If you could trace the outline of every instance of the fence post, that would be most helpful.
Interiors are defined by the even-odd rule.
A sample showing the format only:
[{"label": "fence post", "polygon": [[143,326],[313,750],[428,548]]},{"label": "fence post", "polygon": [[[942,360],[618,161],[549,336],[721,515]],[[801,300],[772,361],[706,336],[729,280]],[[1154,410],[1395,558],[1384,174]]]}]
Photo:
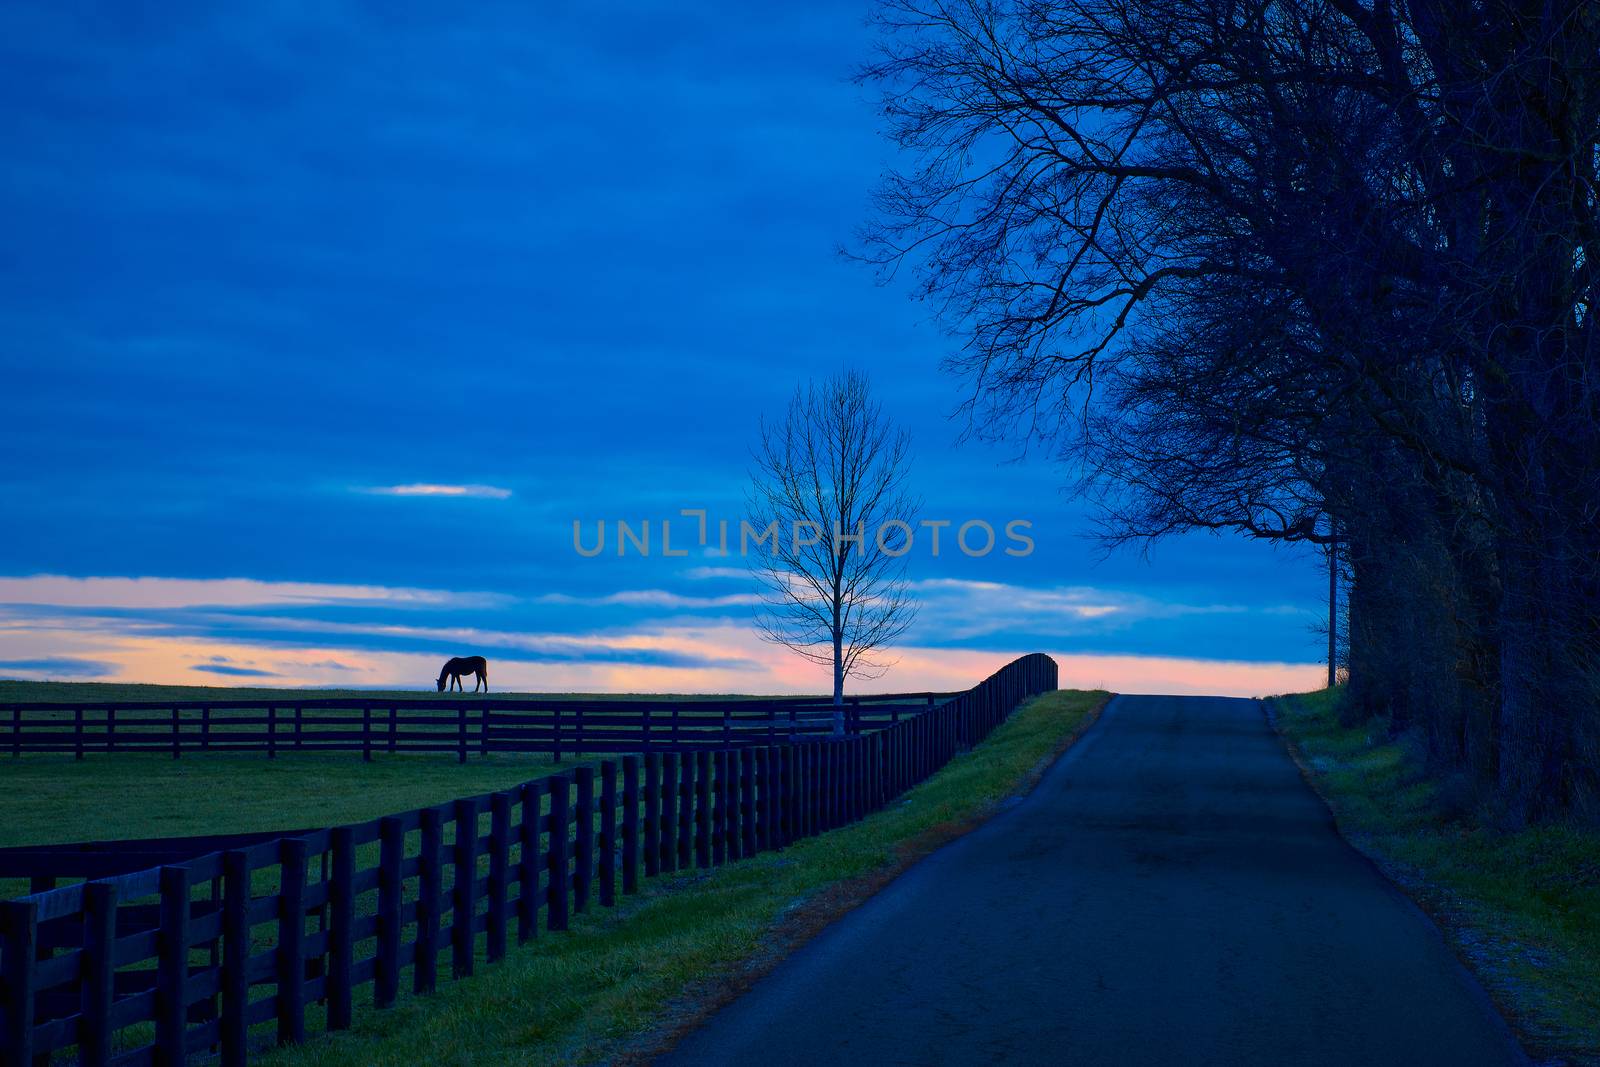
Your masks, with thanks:
[{"label": "fence post", "polygon": [[808,771],[804,784],[810,796],[810,802],[807,806],[809,819],[808,835],[820,834],[825,828],[825,813],[823,788],[825,780],[824,751],[826,742],[818,740],[807,743],[804,748],[808,765]]},{"label": "fence post", "polygon": [[559,704],[553,710],[553,735],[552,742],[554,763],[560,764],[562,758],[561,735],[561,710]]},{"label": "fence post", "polygon": [[296,705],[293,710],[293,733],[292,748],[301,749],[303,742],[303,707]]},{"label": "fence post", "polygon": [[726,760],[728,775],[726,797],[726,816],[724,830],[726,837],[726,860],[733,863],[744,854],[743,842],[745,821],[743,807],[743,754],[746,750],[742,747],[728,750]]},{"label": "fence post", "polygon": [[774,754],[778,764],[775,785],[776,811],[776,838],[773,847],[784,848],[795,838],[795,822],[797,815],[794,790],[794,773],[795,749],[790,744],[777,747]]},{"label": "fence post", "polygon": [[400,818],[385,817],[380,820],[380,849],[374,985],[374,1002],[376,1007],[385,1008],[394,1002],[398,993],[400,964],[399,951],[402,933],[400,913],[403,890],[402,868],[405,833]]},{"label": "fence post", "polygon": [[600,766],[602,781],[601,785],[599,847],[599,903],[605,907],[613,906],[615,901],[617,801],[617,765],[610,761],[603,761]]},{"label": "fence post", "polygon": [[841,820],[842,795],[841,782],[841,760],[844,742],[840,739],[834,738],[826,742],[824,760],[824,790],[825,818],[823,829],[830,830],[837,827]]},{"label": "fence post", "polygon": [[794,809],[792,787],[792,772],[793,748],[789,745],[780,745],[773,750],[775,814],[772,847],[777,850],[786,847],[793,838]]},{"label": "fence post", "polygon": [[438,934],[440,929],[442,885],[441,858],[443,843],[442,814],[436,806],[420,810],[421,848],[419,859],[417,912],[413,984],[415,993],[432,993],[436,987],[437,975]]},{"label": "fence post", "polygon": [[509,877],[511,794],[501,791],[491,795],[491,813],[487,920],[486,927],[486,958],[492,964],[505,956],[507,937],[507,900]]},{"label": "fence post", "polygon": [[523,944],[537,936],[540,878],[543,869],[541,843],[541,798],[546,785],[541,779],[523,784],[520,790],[521,804],[518,917],[518,941]]},{"label": "fence post", "polygon": [[569,789],[571,780],[567,775],[556,775],[549,779],[551,800],[549,840],[549,876],[547,929],[554,931],[567,929],[569,896],[571,886],[568,864],[569,849],[568,838]]},{"label": "fence post", "polygon": [[678,816],[677,865],[679,869],[689,867],[693,861],[695,782],[697,765],[693,751],[685,751],[679,763],[679,778]]},{"label": "fence post", "polygon": [[480,722],[480,755],[486,756],[490,750],[491,705],[486,699],[482,708]]},{"label": "fence post", "polygon": [[181,755],[180,710],[175,706],[171,711],[171,753],[173,759],[179,759]]},{"label": "fence post", "polygon": [[640,760],[638,756],[627,756],[623,758],[622,829],[622,892],[628,896],[638,891],[639,816]]},{"label": "fence post", "polygon": [[83,889],[84,929],[82,980],[82,1021],[79,1040],[81,1064],[102,1067],[109,1062],[111,1038],[109,1018],[114,992],[117,889],[115,882],[88,882]]},{"label": "fence post", "polygon": [[658,753],[651,751],[644,754],[644,830],[643,835],[644,871],[645,877],[654,877],[660,873],[661,865],[660,845],[661,787],[661,761]]},{"label": "fence post", "polygon": [[575,769],[576,800],[575,817],[573,888],[573,912],[582,913],[586,910],[594,866],[594,767],[582,766]]},{"label": "fence post", "polygon": [[[211,707],[202,707],[201,712],[201,750],[208,750],[210,746],[212,711]],[[114,709],[109,709],[107,715],[108,751],[111,746],[111,734],[114,721]]]},{"label": "fence post", "polygon": [[678,755],[673,751],[662,756],[662,780],[660,797],[661,815],[659,870],[670,873],[677,869],[677,822],[679,778]]},{"label": "fence post", "polygon": [[84,756],[84,711],[82,707],[74,708],[74,750],[75,760],[82,760]]},{"label": "fence post", "polygon": [[758,825],[756,819],[755,777],[757,749],[747,747],[739,750],[740,768],[740,795],[739,799],[741,836],[740,843],[740,858],[753,856],[758,849]]},{"label": "fence post", "polygon": [[701,868],[710,867],[711,807],[711,752],[702,748],[696,754],[695,766],[696,786],[694,818],[695,822],[694,847],[696,865]]},{"label": "fence post", "polygon": [[221,1059],[225,1067],[242,1067],[246,1057],[247,1030],[245,1020],[249,989],[246,967],[250,950],[248,911],[251,899],[251,880],[247,854],[240,850],[229,850],[223,854],[224,877],[223,924],[223,955],[221,981]]},{"label": "fence post", "polygon": [[269,705],[267,709],[267,750],[269,759],[274,759],[276,754],[276,707]]},{"label": "fence post", "polygon": [[156,1031],[155,1046],[157,1063],[182,1065],[186,1060],[186,1029],[190,891],[191,873],[188,867],[169,866],[159,869],[159,925],[155,1026]]},{"label": "fence post", "polygon": [[468,751],[468,727],[467,710],[465,705],[458,707],[458,762],[464,765],[467,761]]},{"label": "fence post", "polygon": [[811,833],[820,834],[826,830],[826,773],[827,741],[819,740],[807,746],[811,764],[808,782],[812,796],[811,812],[812,818]]},{"label": "fence post", "polygon": [[768,744],[754,750],[756,781],[754,795],[755,810],[754,814],[755,834],[755,851],[766,851],[772,847],[772,746]]},{"label": "fence post", "polygon": [[398,713],[398,707],[391,706],[389,709],[388,724],[387,749],[390,753],[397,751]]},{"label": "fence post", "polygon": [[36,996],[34,967],[38,943],[36,902],[24,900],[0,901],[0,931],[4,939],[0,949],[0,976],[4,981],[6,996],[0,1003],[5,1025],[0,1035],[1,1062],[26,1067],[34,1062],[34,1021]]},{"label": "fence post", "polygon": [[363,715],[362,722],[362,756],[364,762],[371,762],[372,758],[372,709],[370,705],[364,705],[362,711]]},{"label": "fence post", "polygon": [[21,707],[13,707],[12,712],[12,757],[20,757],[22,748],[22,733],[23,725]]},{"label": "fence post", "polygon": [[711,762],[714,778],[711,794],[712,807],[710,820],[711,852],[710,858],[712,865],[721,866],[727,859],[727,832],[729,821],[728,789],[729,781],[729,752],[725,749],[718,749],[712,755]]},{"label": "fence post", "polygon": [[849,777],[850,791],[850,818],[852,822],[859,820],[865,814],[865,773],[866,761],[864,757],[864,735],[858,734],[850,740],[850,773]]},{"label": "fence post", "polygon": [[307,867],[307,842],[300,838],[286,838],[281,841],[281,881],[279,898],[278,991],[278,1038],[280,1045],[304,1041],[304,983],[305,977],[304,932],[305,920],[304,895]]},{"label": "fence post", "polygon": [[329,964],[326,987],[327,1001],[327,1029],[340,1030],[350,1027],[352,1015],[353,926],[355,919],[354,881],[356,861],[353,829],[347,826],[332,829],[330,836],[333,866],[329,890],[331,915],[328,930]]},{"label": "fence post", "polygon": [[452,953],[452,975],[457,978],[471,976],[474,970],[475,920],[477,901],[478,831],[479,804],[477,798],[464,798],[455,801],[453,813],[455,825],[454,868],[451,933]]}]

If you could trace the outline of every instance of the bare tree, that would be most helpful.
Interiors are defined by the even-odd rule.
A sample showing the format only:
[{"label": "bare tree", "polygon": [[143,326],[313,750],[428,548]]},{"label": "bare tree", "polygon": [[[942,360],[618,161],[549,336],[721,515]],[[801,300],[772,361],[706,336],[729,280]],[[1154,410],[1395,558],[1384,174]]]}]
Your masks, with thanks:
[{"label": "bare tree", "polygon": [[976,433],[1054,438],[1100,480],[1112,540],[1137,540],[1190,529],[1229,529],[1277,541],[1317,541],[1332,522],[1350,573],[1350,687],[1395,729],[1422,733],[1442,766],[1468,766],[1512,817],[1600,813],[1600,332],[1593,312],[1600,289],[1600,18],[1585,0],[1520,5],[1504,0],[880,0],[881,55],[861,75],[882,89],[889,131],[907,163],[881,186],[866,249],[889,272],[908,266],[961,343],[949,362],[973,384],[969,407]]},{"label": "bare tree", "polygon": [[904,488],[909,470],[909,435],[894,426],[871,396],[868,379],[860,372],[843,372],[796,391],[781,421],[762,421],[750,496],[750,513],[758,530],[771,535],[748,559],[763,588],[763,606],[757,618],[763,636],[816,663],[833,666],[834,734],[843,733],[843,691],[846,677],[877,677],[888,665],[878,654],[906,631],[916,612],[904,574],[917,504]]}]

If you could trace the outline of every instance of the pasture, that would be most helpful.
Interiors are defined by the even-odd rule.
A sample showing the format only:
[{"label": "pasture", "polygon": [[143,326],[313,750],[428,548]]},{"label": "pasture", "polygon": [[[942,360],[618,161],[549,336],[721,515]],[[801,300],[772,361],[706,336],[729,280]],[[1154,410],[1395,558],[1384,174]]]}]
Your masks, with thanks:
[{"label": "pasture", "polygon": [[[1055,662],[1037,654],[1017,660],[966,693],[864,698],[847,715],[847,734],[827,744],[833,712],[810,698],[724,702],[665,697],[637,705],[538,699],[444,702],[460,744],[429,753],[385,750],[371,744],[372,693],[332,708],[327,693],[202,696],[199,708],[171,692],[139,704],[96,688],[70,690],[63,702],[14,701],[4,716],[12,731],[0,762],[13,777],[4,802],[14,844],[295,830],[253,841],[155,842],[89,850],[32,849],[8,857],[8,875],[31,878],[36,893],[5,904],[0,961],[9,977],[7,1047],[20,1058],[77,1044],[86,1063],[121,1054],[170,1060],[220,1047],[226,1062],[237,1063],[271,1044],[347,1027],[359,1002],[386,1008],[408,983],[417,995],[435,991],[442,952],[455,978],[471,978],[477,960],[504,962],[512,926],[519,944],[544,929],[564,932],[589,902],[611,910],[656,882],[777,853],[891,807],[1005,722],[1012,709],[1056,685]],[[288,737],[260,716],[256,704],[292,707]],[[406,704],[422,726],[438,702],[412,698]],[[167,751],[140,749],[150,730],[165,731]],[[313,712],[344,715],[345,724],[313,728]],[[548,702],[555,732],[529,714]],[[53,817],[57,808],[80,809],[77,824]],[[577,766],[551,766],[577,749]],[[363,732],[329,739],[354,721]],[[480,743],[467,745],[469,713]]]},{"label": "pasture", "polygon": [[[187,753],[178,761],[163,753],[133,752],[76,761],[67,753],[26,754],[19,758],[0,755],[0,847],[77,841],[235,833],[356,822],[458,796],[502,789],[547,773],[554,763],[548,755],[513,753],[476,755],[464,765],[446,754],[381,756],[368,763],[339,752],[300,752],[286,749],[270,760],[254,752]],[[338,698],[411,700],[436,696],[431,687],[410,691],[158,685],[0,680],[0,704],[19,702],[98,703],[172,701],[271,701],[287,707],[298,701]],[[487,695],[497,701],[536,697],[541,700],[694,702],[735,696],[656,694],[536,694],[506,692]]]},{"label": "pasture", "polygon": [[459,796],[503,789],[546,773],[554,764],[549,756],[508,754],[474,758],[464,765],[447,755],[379,757],[368,763],[345,753],[288,753],[271,760],[254,753],[215,753],[187,755],[180,760],[151,753],[120,753],[77,761],[65,754],[29,755],[16,759],[0,754],[0,847],[77,841],[241,833],[357,822]]}]

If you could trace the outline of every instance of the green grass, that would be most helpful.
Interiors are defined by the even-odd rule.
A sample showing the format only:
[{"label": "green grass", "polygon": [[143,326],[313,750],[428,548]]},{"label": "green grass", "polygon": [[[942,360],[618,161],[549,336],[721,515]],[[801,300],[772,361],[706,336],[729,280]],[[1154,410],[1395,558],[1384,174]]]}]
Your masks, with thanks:
[{"label": "green grass", "polygon": [[270,761],[263,753],[189,754],[180,759],[145,753],[92,754],[79,762],[66,755],[0,757],[0,846],[323,827],[365,820],[451,799],[500,789],[550,773],[553,764],[548,756],[475,756],[461,765],[451,755],[380,756],[365,764],[357,753],[282,754]]},{"label": "green grass", "polygon": [[887,808],[858,824],[723,868],[644,880],[639,895],[575,918],[568,933],[547,934],[471,979],[448,983],[431,998],[407,997],[388,1011],[359,1010],[354,1029],[275,1052],[262,1062],[280,1067],[321,1067],[336,1064],[519,1064],[593,1062],[609,1059],[688,1014],[731,975],[794,940],[806,920],[846,905],[871,885],[989,812],[1078,734],[1106,694],[1063,691],[1030,702],[980,746]]},{"label": "green grass", "polygon": [[1549,825],[1509,831],[1478,823],[1441,795],[1441,788],[1405,743],[1386,739],[1380,726],[1349,728],[1338,725],[1336,689],[1282,699],[1277,720],[1316,787],[1329,802],[1346,837],[1372,857],[1442,923],[1457,950],[1515,1022],[1531,1052],[1575,1064],[1600,1065],[1600,832],[1571,826]]}]

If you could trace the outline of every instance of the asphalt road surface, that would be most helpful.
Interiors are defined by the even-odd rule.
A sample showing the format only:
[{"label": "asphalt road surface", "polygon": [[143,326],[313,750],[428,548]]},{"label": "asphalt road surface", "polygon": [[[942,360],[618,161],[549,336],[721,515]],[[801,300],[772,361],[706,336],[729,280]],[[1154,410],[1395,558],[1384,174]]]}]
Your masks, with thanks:
[{"label": "asphalt road surface", "polygon": [[681,1043],[662,1063],[758,1065],[943,1064],[1245,1065],[1499,1065],[1525,1062],[1504,1023],[1425,917],[1337,834],[1322,802],[1307,788],[1256,702],[1220,698],[1119,697],[1028,797],[921,863],[803,948]]}]

